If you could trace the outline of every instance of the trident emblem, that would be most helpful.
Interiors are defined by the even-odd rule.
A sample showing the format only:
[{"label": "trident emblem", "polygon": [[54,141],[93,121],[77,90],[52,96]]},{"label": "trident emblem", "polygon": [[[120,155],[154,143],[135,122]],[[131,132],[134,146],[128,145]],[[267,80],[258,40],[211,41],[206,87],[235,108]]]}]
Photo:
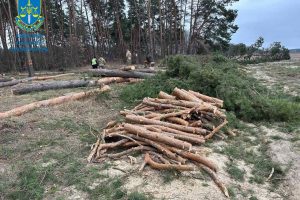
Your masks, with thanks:
[{"label": "trident emblem", "polygon": [[31,24],[31,15],[32,13],[33,17],[37,18],[39,15],[37,11],[38,9],[38,7],[35,7],[32,5],[30,0],[28,0],[27,5],[25,7],[21,7],[22,12],[21,13],[20,15],[23,19],[27,14],[28,16],[28,23]]}]

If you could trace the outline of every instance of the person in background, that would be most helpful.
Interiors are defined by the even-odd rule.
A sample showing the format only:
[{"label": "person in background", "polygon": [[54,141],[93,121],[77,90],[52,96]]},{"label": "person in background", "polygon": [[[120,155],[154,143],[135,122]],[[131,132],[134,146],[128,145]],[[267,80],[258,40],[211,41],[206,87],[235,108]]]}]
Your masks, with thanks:
[{"label": "person in background", "polygon": [[149,54],[146,56],[146,59],[144,63],[145,63],[145,67],[149,68],[150,67],[154,67],[155,63],[153,60],[152,56]]},{"label": "person in background", "polygon": [[127,64],[130,64],[128,65],[132,64],[132,55],[130,51],[131,50],[127,50],[126,54],[126,58]]},{"label": "person in background", "polygon": [[106,62],[106,61],[103,57],[99,57],[98,62],[100,68],[105,68]]},{"label": "person in background", "polygon": [[96,57],[93,57],[91,63],[93,69],[97,69],[99,65]]}]

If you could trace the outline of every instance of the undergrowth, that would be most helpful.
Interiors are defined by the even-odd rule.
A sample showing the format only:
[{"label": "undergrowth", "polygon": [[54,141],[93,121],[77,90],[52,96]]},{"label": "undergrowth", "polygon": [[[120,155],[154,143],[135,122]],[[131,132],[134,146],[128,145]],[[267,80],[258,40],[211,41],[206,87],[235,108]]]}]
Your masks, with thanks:
[{"label": "undergrowth", "polygon": [[227,111],[231,111],[240,119],[247,121],[268,121],[299,122],[300,118],[300,103],[293,98],[268,89],[260,84],[257,80],[248,76],[245,72],[241,70],[239,64],[219,55],[209,56],[185,56],[179,55],[169,57],[164,60],[162,65],[167,67],[167,71],[152,78],[148,79],[143,82],[125,87],[121,93],[121,99],[127,103],[132,105],[146,97],[156,97],[161,90],[170,93],[176,87],[193,90],[211,96],[224,100],[224,106]]}]

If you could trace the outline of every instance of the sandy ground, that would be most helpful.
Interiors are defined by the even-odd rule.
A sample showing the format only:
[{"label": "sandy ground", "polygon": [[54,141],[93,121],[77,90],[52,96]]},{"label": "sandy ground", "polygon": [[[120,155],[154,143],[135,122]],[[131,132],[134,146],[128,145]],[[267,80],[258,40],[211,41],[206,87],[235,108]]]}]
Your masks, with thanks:
[{"label": "sandy ground", "polygon": [[[282,167],[288,171],[286,178],[281,182],[283,183],[280,188],[278,192],[288,199],[295,200],[300,200],[300,144],[299,140],[293,141],[293,137],[299,137],[300,131],[300,123],[299,121],[298,131],[295,131],[295,133],[285,133],[278,131],[278,127],[274,124],[273,128],[262,127],[262,130],[268,137],[277,136],[283,139],[278,140],[273,140],[270,145],[270,153],[274,161],[278,162]],[[279,85],[282,86],[283,92],[295,96],[299,97],[300,93],[300,54],[292,54],[292,58],[291,61],[285,61],[272,63],[268,63],[255,65],[251,65],[247,66],[247,71],[264,84],[271,89]]]}]

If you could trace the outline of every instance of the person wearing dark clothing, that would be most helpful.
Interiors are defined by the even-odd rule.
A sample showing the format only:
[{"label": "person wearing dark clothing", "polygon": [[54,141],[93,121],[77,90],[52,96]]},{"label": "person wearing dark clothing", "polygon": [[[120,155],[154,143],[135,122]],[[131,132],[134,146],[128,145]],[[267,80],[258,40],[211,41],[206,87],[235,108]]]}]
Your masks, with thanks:
[{"label": "person wearing dark clothing", "polygon": [[153,60],[152,56],[151,55],[147,55],[146,58],[145,62],[143,63],[145,63],[145,67],[148,68],[150,67],[154,67],[155,63]]},{"label": "person wearing dark clothing", "polygon": [[146,56],[146,60],[147,64],[151,64],[149,63],[153,62],[152,56],[151,55],[147,55],[149,56]]}]

